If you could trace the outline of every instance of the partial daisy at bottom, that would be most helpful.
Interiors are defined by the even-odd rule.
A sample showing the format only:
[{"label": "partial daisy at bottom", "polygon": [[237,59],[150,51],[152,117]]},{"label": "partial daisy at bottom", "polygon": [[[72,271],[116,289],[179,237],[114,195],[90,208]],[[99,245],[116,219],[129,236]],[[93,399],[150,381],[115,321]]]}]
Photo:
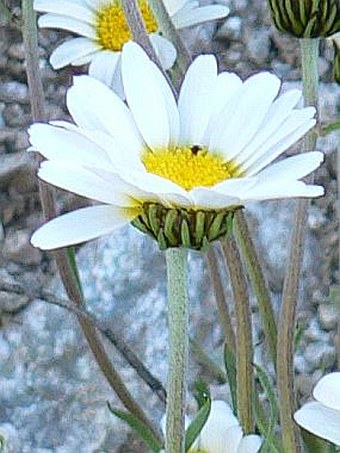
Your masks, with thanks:
[{"label": "partial daisy at bottom", "polygon": [[[224,400],[213,400],[211,403],[211,409],[208,418],[199,435],[190,449],[188,453],[257,453],[260,449],[263,441],[262,437],[254,434],[244,435],[238,420],[233,413],[229,405]],[[164,429],[165,419],[163,419],[163,427]],[[189,425],[189,420],[186,420],[186,424]],[[163,449],[160,453],[165,453]]]},{"label": "partial daisy at bottom", "polygon": [[[77,36],[67,40],[57,47],[51,54],[50,62],[54,69],[59,69],[70,64],[77,66],[89,63],[89,75],[99,79],[122,95],[121,78],[121,51],[124,44],[132,38],[124,13],[121,0],[34,0],[34,10],[44,13],[38,20],[39,27],[61,29],[75,33]],[[202,6],[195,0],[164,0],[164,5],[175,27],[181,29],[209,21],[226,17],[230,11],[224,4],[214,4]],[[158,57],[165,70],[173,66],[176,58],[176,50],[173,44],[159,32],[159,27],[147,0],[139,0],[138,3],[147,33]]]},{"label": "partial daisy at bottom", "polygon": [[322,377],[313,390],[313,394],[315,401],[306,402],[294,415],[294,419],[301,427],[317,436],[329,441],[340,447],[340,372],[334,372]]},{"label": "partial daisy at bottom", "polygon": [[40,166],[38,176],[44,181],[100,203],[65,214],[45,224],[35,232],[32,238],[33,245],[42,249],[53,249],[87,241],[109,233],[128,223],[156,239],[161,249],[182,246],[198,250],[203,249],[212,241],[224,237],[228,232],[235,211],[254,201],[303,197],[318,197],[324,194],[323,188],[300,180],[318,167],[323,160],[323,153],[312,151],[272,162],[315,125],[315,109],[311,107],[299,109],[295,108],[301,97],[300,91],[294,89],[278,96],[281,83],[277,77],[267,72],[258,73],[243,82],[236,74],[225,72],[218,74],[216,58],[211,55],[198,56],[188,69],[177,102],[167,82],[159,70],[136,43],[130,42],[124,46],[122,54],[122,74],[127,103],[123,102],[113,91],[97,80],[88,76],[75,77],[73,86],[67,91],[67,107],[75,123],[59,121],[48,124],[34,124],[29,130],[31,150],[38,151],[47,159]]}]

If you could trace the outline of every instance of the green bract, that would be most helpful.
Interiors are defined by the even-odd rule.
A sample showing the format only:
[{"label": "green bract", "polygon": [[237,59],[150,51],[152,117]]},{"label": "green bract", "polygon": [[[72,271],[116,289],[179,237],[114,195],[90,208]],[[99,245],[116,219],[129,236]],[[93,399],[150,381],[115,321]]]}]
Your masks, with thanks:
[{"label": "green bract", "polygon": [[278,30],[287,32],[298,38],[309,38],[328,37],[340,31],[340,2],[337,0],[270,0],[268,1],[274,23]]}]

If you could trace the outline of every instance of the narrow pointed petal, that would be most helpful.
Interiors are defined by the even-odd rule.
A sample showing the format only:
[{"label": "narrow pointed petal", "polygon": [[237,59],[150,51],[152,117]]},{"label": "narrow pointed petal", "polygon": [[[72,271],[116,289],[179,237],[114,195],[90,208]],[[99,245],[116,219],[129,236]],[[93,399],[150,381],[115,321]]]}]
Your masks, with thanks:
[{"label": "narrow pointed petal", "polygon": [[36,11],[56,14],[57,15],[61,15],[73,18],[91,24],[93,24],[95,17],[93,13],[90,9],[85,6],[73,1],[64,0],[52,1],[38,0],[34,0],[34,8]]},{"label": "narrow pointed petal", "polygon": [[302,408],[295,412],[294,417],[295,421],[303,428],[312,433],[337,445],[340,445],[340,411],[327,407],[320,403],[316,402],[309,402],[302,406]]},{"label": "narrow pointed petal", "polygon": [[171,18],[176,28],[179,29],[196,25],[209,21],[224,18],[229,14],[229,8],[223,5],[208,5],[206,6],[198,7],[191,10],[180,10]]},{"label": "narrow pointed petal", "polygon": [[99,51],[99,47],[95,43],[95,42],[87,38],[83,37],[77,37],[79,38],[74,38],[67,41],[58,46],[52,53],[50,59],[51,66],[55,69],[59,69],[68,65],[72,63],[80,58],[86,58],[89,62],[93,54]]},{"label": "narrow pointed petal", "polygon": [[178,105],[181,121],[181,142],[198,145],[202,144],[202,138],[207,127],[211,112],[211,97],[217,82],[217,63],[215,57],[211,55],[205,55],[196,58],[187,71],[181,89],[179,97]]},{"label": "narrow pointed petal", "polygon": [[66,30],[91,39],[96,39],[96,34],[94,28],[90,25],[86,23],[70,17],[49,13],[43,15],[38,19],[38,23],[39,27],[44,28],[56,28]]},{"label": "narrow pointed petal", "polygon": [[[335,372],[327,375],[322,378],[317,384],[314,389],[313,394],[315,399],[326,406],[330,408],[338,410],[340,415],[340,372]],[[339,429],[340,431],[340,424]]]},{"label": "narrow pointed petal", "polygon": [[81,243],[87,241],[91,240],[103,235],[110,233],[114,230],[128,223],[138,215],[139,211],[135,209],[131,209],[119,208],[107,205],[96,206],[80,209],[61,216],[52,220],[38,229],[32,236],[31,242],[34,246],[45,250],[49,250]]},{"label": "narrow pointed petal", "polygon": [[168,148],[172,143],[176,143],[179,133],[179,116],[176,103],[174,97],[168,84],[159,70],[155,65],[147,56],[140,46],[133,42],[130,42],[124,45],[122,56],[122,69],[124,89],[129,107],[132,112],[139,129],[145,141],[151,149]]}]

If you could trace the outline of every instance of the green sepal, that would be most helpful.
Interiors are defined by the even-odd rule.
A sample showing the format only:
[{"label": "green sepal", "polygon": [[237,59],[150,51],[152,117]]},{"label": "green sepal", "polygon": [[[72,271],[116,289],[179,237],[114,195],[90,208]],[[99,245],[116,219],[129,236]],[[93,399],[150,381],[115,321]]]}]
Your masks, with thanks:
[{"label": "green sepal", "polygon": [[132,225],[142,232],[149,235],[150,233],[144,222],[142,222],[140,217],[137,217],[132,221]]},{"label": "green sepal", "polygon": [[185,452],[188,452],[191,447],[199,435],[209,416],[211,408],[211,399],[207,394],[205,403],[202,406],[197,413],[195,417],[188,427],[186,431],[185,438]]},{"label": "green sepal", "polygon": [[225,220],[226,222],[226,229],[225,238],[227,239],[231,237],[233,229],[234,213],[235,212],[231,212],[229,213],[228,213]]},{"label": "green sepal", "polygon": [[212,241],[221,235],[221,226],[226,215],[225,211],[218,213],[214,218],[212,222],[208,232],[207,237],[209,241]]},{"label": "green sepal", "polygon": [[173,209],[171,209],[166,213],[164,227],[164,232],[165,236],[168,240],[172,246],[178,245],[177,244],[178,240],[175,235],[173,231],[173,227],[175,226],[176,221],[178,217],[178,211]]},{"label": "green sepal", "polygon": [[141,421],[131,414],[116,408],[112,407],[108,401],[107,403],[108,407],[111,413],[112,413],[120,419],[129,425],[132,429],[138,433],[141,438],[150,449],[153,453],[157,453],[161,450],[162,446],[161,444],[151,431]]},{"label": "green sepal", "polygon": [[203,237],[205,234],[205,213],[201,211],[197,211],[196,215],[195,224],[195,234],[196,242],[199,243],[201,242]]},{"label": "green sepal", "polygon": [[157,236],[157,240],[159,247],[160,250],[166,250],[168,248],[168,244],[167,242],[162,228],[160,228]]},{"label": "green sepal", "polygon": [[186,219],[182,219],[181,226],[181,240],[184,247],[190,248],[191,246],[191,238],[190,231],[188,223]]},{"label": "green sepal", "polygon": [[156,238],[157,238],[160,226],[160,220],[158,216],[158,206],[154,204],[151,204],[148,209],[148,216],[149,224]]}]

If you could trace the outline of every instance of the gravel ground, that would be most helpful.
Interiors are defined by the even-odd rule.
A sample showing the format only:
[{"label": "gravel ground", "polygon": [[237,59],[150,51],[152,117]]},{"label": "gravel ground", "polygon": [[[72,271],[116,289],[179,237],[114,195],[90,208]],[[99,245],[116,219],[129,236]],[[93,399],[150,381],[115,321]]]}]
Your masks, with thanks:
[{"label": "gravel ground", "polygon": [[[110,449],[110,443],[116,445],[116,431],[110,431],[111,420],[102,404],[110,397],[109,389],[94,366],[72,318],[60,309],[46,308],[46,304],[32,300],[25,293],[15,294],[10,289],[19,285],[31,293],[40,294],[54,279],[56,270],[50,256],[30,246],[29,239],[32,232],[42,221],[36,178],[36,160],[25,152],[28,144],[26,131],[31,122],[29,95],[26,80],[24,54],[20,31],[14,26],[0,21],[0,294],[0,360],[2,364],[0,400],[0,430],[8,440],[8,452],[60,452],[129,451],[142,452],[142,447],[122,434],[120,441],[125,446],[120,450]],[[318,146],[327,153],[325,163],[315,177],[327,188],[326,196],[312,204],[309,219],[310,230],[299,321],[304,333],[296,359],[299,392],[305,397],[318,376],[336,367],[336,315],[329,289],[338,283],[338,225],[335,208],[336,202],[336,135],[319,140]],[[271,24],[265,0],[229,0],[231,13],[225,21],[186,31],[183,35],[193,54],[213,52],[218,56],[220,68],[231,70],[244,77],[262,69],[270,70],[292,85],[300,81],[298,41],[277,32]],[[290,204],[282,208],[272,204],[268,208],[251,210],[254,228],[258,233],[258,245],[264,260],[271,289],[275,300],[279,300],[282,284],[287,236],[287,216],[291,209]],[[55,73],[48,63],[48,57],[58,42],[66,37],[67,33],[45,30],[39,34],[41,65],[48,114],[51,119],[67,118],[65,107],[65,93],[74,73],[69,67]],[[322,84],[320,117],[324,121],[334,119],[338,108],[339,88],[332,83],[331,74],[332,49],[322,42],[319,65]],[[58,191],[58,209],[65,210],[82,205],[83,200]],[[108,279],[110,266],[105,263],[95,276],[84,274],[95,282],[88,289],[90,297],[94,289],[100,292],[104,274]],[[96,248],[81,249],[82,257],[104,257]],[[12,0],[7,2],[20,18],[19,2]],[[83,359],[74,370],[69,357],[79,357]],[[219,329],[214,332],[214,344],[218,344]],[[140,352],[147,358],[153,352],[146,349]],[[277,226],[282,224],[284,229],[280,239]],[[90,419],[96,419],[91,429],[86,429]],[[88,394],[92,383],[95,389],[91,399]],[[275,212],[279,212],[283,219],[275,218]],[[62,324],[64,329],[58,333],[57,326]],[[268,221],[273,212],[275,221]],[[262,336],[259,327],[256,336]],[[71,408],[67,413],[65,404]]]}]

